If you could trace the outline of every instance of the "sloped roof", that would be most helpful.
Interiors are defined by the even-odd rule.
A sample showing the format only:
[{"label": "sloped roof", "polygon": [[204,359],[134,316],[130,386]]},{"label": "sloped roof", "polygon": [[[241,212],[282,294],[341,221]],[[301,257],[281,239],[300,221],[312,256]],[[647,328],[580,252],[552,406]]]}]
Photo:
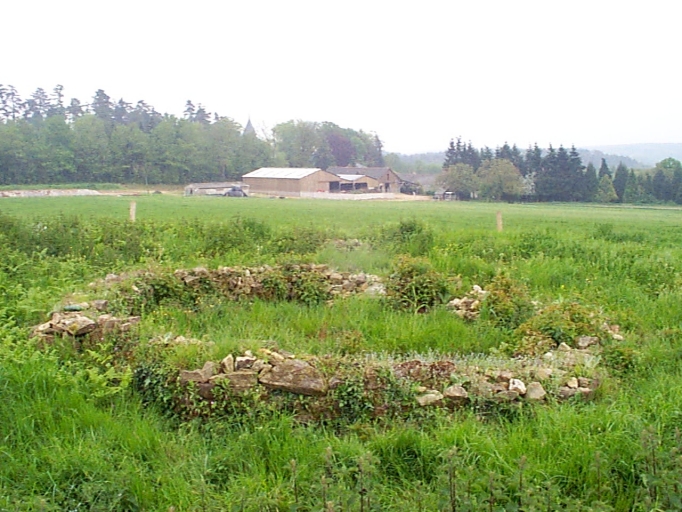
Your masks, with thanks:
[{"label": "sloped roof", "polygon": [[195,188],[202,189],[209,188],[213,189],[218,188],[225,188],[232,187],[238,184],[234,182],[209,182],[207,183],[194,183],[190,184],[185,188]]},{"label": "sloped roof", "polygon": [[363,174],[337,174],[335,175],[342,179],[348,181],[355,181],[361,178],[367,176]]},{"label": "sloped roof", "polygon": [[388,173],[396,173],[389,167],[330,167],[326,170],[338,176],[341,174],[365,175],[380,181]]},{"label": "sloped roof", "polygon": [[268,178],[291,179],[301,179],[322,170],[318,168],[260,168],[244,175],[243,178]]},{"label": "sloped roof", "polygon": [[246,126],[243,131],[243,135],[256,135],[256,133],[255,129],[252,124],[250,118],[249,118]]}]

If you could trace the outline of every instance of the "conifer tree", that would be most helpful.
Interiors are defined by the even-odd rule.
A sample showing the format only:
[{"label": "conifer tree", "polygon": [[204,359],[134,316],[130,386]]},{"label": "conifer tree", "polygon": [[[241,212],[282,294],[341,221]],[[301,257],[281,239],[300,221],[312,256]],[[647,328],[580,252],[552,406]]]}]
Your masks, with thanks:
[{"label": "conifer tree", "polygon": [[604,158],[602,158],[598,176],[600,183],[603,176],[607,175],[611,178],[612,176],[609,167]]},{"label": "conifer tree", "polygon": [[623,202],[624,196],[629,174],[629,169],[621,162],[618,166],[616,170],[615,175],[613,179],[613,185],[615,190],[618,197],[619,202]]},{"label": "conifer tree", "polygon": [[595,201],[595,199],[599,189],[599,184],[600,184],[595,166],[590,162],[587,166],[584,177],[583,182],[583,200],[590,202]]},{"label": "conifer tree", "polygon": [[600,180],[597,194],[595,198],[596,202],[607,203],[616,202],[618,199],[618,197],[613,186],[612,180],[608,174],[605,174]]}]

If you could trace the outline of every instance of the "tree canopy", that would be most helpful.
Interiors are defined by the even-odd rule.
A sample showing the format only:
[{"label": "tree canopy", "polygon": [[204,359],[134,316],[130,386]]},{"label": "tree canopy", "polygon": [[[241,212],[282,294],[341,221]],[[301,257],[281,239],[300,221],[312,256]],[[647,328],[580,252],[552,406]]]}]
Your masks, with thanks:
[{"label": "tree canopy", "polygon": [[271,136],[258,137],[252,129],[244,133],[241,125],[232,119],[209,111],[200,103],[186,101],[182,118],[158,112],[144,100],[133,104],[121,99],[115,101],[102,89],[97,90],[88,103],[75,98],[65,103],[62,86],[56,86],[50,94],[39,88],[28,99],[22,99],[14,87],[0,85],[0,184],[34,184],[84,182],[156,183],[183,184],[194,181],[214,181],[235,179],[257,168],[274,165],[297,167],[322,167],[361,164],[371,166],[383,165],[382,143],[377,135],[340,127],[330,122],[316,123],[294,120],[274,126]]}]

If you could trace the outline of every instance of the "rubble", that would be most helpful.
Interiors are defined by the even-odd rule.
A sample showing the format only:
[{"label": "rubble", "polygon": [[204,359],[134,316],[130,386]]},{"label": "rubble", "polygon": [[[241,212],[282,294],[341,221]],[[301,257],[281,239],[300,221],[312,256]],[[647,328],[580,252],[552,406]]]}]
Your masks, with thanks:
[{"label": "rubble", "polygon": [[460,317],[466,320],[475,320],[479,315],[482,302],[488,294],[488,293],[478,285],[474,285],[471,290],[464,297],[452,299],[447,305],[447,307]]},{"label": "rubble", "polygon": [[[380,277],[372,274],[343,272],[332,269],[323,264],[297,264],[293,265],[272,266],[266,265],[258,267],[222,267],[212,270],[202,267],[197,267],[189,270],[183,269],[176,270],[173,275],[188,287],[197,290],[208,285],[227,297],[235,300],[253,297],[269,299],[272,292],[268,287],[268,283],[275,279],[290,287],[303,275],[318,279],[324,284],[327,293],[332,297],[346,297],[357,294],[366,294],[370,296],[385,295],[385,289]],[[288,295],[292,294],[290,289]]]}]

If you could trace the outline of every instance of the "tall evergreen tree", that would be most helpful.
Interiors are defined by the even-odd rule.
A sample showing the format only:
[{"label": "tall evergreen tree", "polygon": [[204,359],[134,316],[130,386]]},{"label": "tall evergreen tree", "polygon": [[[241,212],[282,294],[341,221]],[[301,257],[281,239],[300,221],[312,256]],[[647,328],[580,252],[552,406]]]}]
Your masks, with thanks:
[{"label": "tall evergreen tree", "polygon": [[[451,139],[447,150],[445,155],[445,159],[443,164],[443,168],[447,169],[451,166],[455,165],[457,163],[458,155],[457,149],[455,145],[454,139]],[[458,145],[460,141],[458,137]]]},{"label": "tall evergreen tree", "polygon": [[624,196],[629,174],[629,169],[621,162],[617,167],[613,181],[613,185],[615,190],[618,197],[618,202],[623,202]]},{"label": "tall evergreen tree", "polygon": [[114,125],[114,107],[110,97],[102,89],[96,90],[96,92],[91,105],[91,109],[94,116],[102,121],[107,135],[110,136],[113,131]]},{"label": "tall evergreen tree", "polygon": [[590,162],[587,166],[585,172],[583,183],[583,200],[590,202],[595,201],[596,196],[599,189],[599,181],[596,169],[594,165]]},{"label": "tall evergreen tree", "polygon": [[603,176],[608,175],[610,179],[612,176],[610,169],[604,158],[602,158],[600,167],[598,177],[600,181],[602,180]]},{"label": "tall evergreen tree", "polygon": [[524,164],[520,170],[525,170],[525,175],[532,174],[539,174],[542,170],[543,160],[543,156],[542,151],[536,143],[531,149],[530,146],[526,152],[524,160]]}]

